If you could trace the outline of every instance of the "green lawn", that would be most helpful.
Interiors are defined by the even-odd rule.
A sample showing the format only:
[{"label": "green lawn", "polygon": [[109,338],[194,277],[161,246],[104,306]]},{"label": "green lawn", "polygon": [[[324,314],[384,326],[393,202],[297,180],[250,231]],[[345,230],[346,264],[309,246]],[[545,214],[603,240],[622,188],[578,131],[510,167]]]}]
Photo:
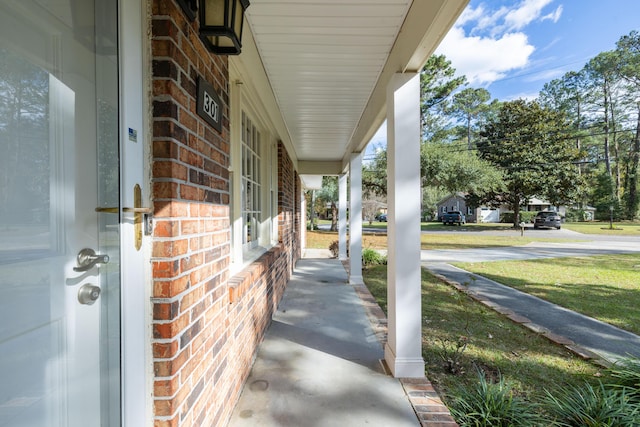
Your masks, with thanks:
[{"label": "green lawn", "polygon": [[563,224],[563,227],[567,229],[585,234],[603,234],[615,236],[620,235],[631,235],[640,237],[640,223],[624,222],[613,222],[613,229],[610,228],[610,224],[607,222],[581,222],[579,223],[569,223]]},{"label": "green lawn", "polygon": [[[463,249],[474,248],[519,246],[534,242],[545,242],[576,241],[577,239],[572,240],[555,238],[535,238],[528,236],[500,236],[482,235],[475,233],[464,234],[452,233],[423,233],[421,236],[421,246],[423,250],[438,249]],[[338,236],[337,232],[321,231],[307,231],[307,248],[328,249],[330,244],[334,241],[338,240]],[[387,234],[364,233],[363,238],[363,248],[384,249],[387,247]]]},{"label": "green lawn", "polygon": [[[596,366],[577,357],[562,347],[558,346],[475,301],[441,282],[427,272],[423,272],[422,286],[423,352],[428,376],[447,404],[457,386],[470,386],[477,381],[477,368],[482,370],[493,380],[500,374],[514,387],[517,394],[527,397],[530,401],[538,401],[545,388],[551,390],[561,386],[581,384],[584,380],[595,381],[602,374]],[[367,267],[363,272],[365,283],[386,313],[386,266]],[[466,342],[467,346],[457,357],[455,352],[456,344]],[[450,372],[451,365],[458,371],[454,374]],[[456,363],[446,362],[448,358]]]},{"label": "green lawn", "polygon": [[534,260],[502,261],[475,263],[455,263],[458,267],[528,293],[640,335],[640,258],[640,254],[632,254]]},{"label": "green lawn", "polygon": [[[499,314],[438,280],[423,270],[422,289],[422,324],[423,352],[428,376],[446,403],[450,405],[458,387],[472,387],[477,381],[477,370],[481,370],[491,380],[501,375],[517,394],[534,403],[539,403],[545,390],[552,391],[565,387],[610,380],[607,372]],[[538,260],[455,264],[460,267],[628,330],[640,335],[640,254],[627,254]],[[457,249],[523,245],[532,241],[544,241],[526,236],[494,236],[478,233],[438,233],[440,224],[429,224],[426,229],[435,233],[422,233],[422,248],[435,249]],[[386,266],[366,267],[362,274],[369,289],[386,313]],[[596,234],[602,223],[565,224],[565,227],[587,234]],[[640,233],[640,224],[624,224],[621,230],[607,231],[616,235]],[[501,225],[474,225],[466,225],[468,231],[488,229],[499,230]],[[571,241],[567,239],[546,239],[546,241]]]}]

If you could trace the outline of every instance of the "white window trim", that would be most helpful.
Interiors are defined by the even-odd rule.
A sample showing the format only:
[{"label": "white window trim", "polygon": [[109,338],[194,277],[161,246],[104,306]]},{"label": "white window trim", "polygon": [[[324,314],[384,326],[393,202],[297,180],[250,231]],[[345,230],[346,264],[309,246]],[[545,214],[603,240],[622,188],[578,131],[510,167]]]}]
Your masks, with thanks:
[{"label": "white window trim", "polygon": [[[246,86],[240,83],[231,84],[230,103],[231,128],[230,143],[230,200],[231,254],[230,271],[231,275],[237,274],[258,258],[277,243],[278,239],[277,205],[278,187],[278,172],[277,168],[278,150],[276,141],[266,124],[267,122],[257,106],[261,104],[255,101],[257,96],[252,97]],[[243,111],[252,122],[260,134],[261,152],[260,182],[261,188],[260,200],[261,206],[261,221],[258,226],[258,241],[252,245],[243,245],[244,226],[242,212],[242,187],[243,183],[242,174],[242,117]]]}]

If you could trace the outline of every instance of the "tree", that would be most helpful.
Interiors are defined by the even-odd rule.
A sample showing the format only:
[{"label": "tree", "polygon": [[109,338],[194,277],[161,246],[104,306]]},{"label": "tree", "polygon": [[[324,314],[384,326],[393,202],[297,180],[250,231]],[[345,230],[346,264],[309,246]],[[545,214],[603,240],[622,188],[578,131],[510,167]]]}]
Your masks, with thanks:
[{"label": "tree", "polygon": [[374,198],[377,196],[381,196],[386,197],[387,191],[387,154],[386,149],[378,149],[373,160],[364,164],[363,167],[362,174],[363,196],[370,198]]},{"label": "tree", "polygon": [[585,106],[588,96],[586,74],[584,71],[577,72],[571,71],[560,78],[547,83],[543,87],[539,96],[539,101],[542,106],[565,113],[571,122],[575,133],[575,143],[577,150],[581,149],[584,134],[583,130],[585,122]]},{"label": "tree", "polygon": [[638,209],[640,204],[638,196],[638,169],[640,165],[640,98],[638,94],[640,93],[640,33],[637,31],[632,31],[629,35],[623,36],[617,43],[617,50],[619,57],[619,70],[621,77],[628,81],[635,94],[633,101],[636,107],[636,128],[630,155],[627,179],[628,196],[626,201],[627,217],[630,219],[635,219],[638,213]]},{"label": "tree", "polygon": [[574,165],[581,155],[568,136],[570,132],[570,126],[564,114],[544,107],[534,101],[517,100],[504,103],[497,116],[486,124],[477,145],[481,157],[502,169],[505,183],[505,192],[490,191],[483,197],[477,198],[476,202],[505,203],[514,211],[514,228],[519,224],[520,206],[529,199],[535,196],[548,198],[555,205],[572,202],[579,180],[579,176]]},{"label": "tree", "polygon": [[320,190],[316,190],[315,195],[315,206],[316,212],[324,211],[327,205],[330,205],[331,213],[331,231],[337,231],[337,224],[338,210],[337,205],[339,197],[338,180],[338,176],[323,176],[322,187]]},{"label": "tree", "polygon": [[454,94],[451,104],[448,110],[454,117],[464,123],[465,134],[467,141],[467,147],[470,151],[473,147],[472,140],[472,130],[475,120],[483,113],[489,111],[490,107],[488,103],[491,97],[489,91],[483,88],[466,88]]},{"label": "tree", "polygon": [[364,197],[362,201],[362,208],[363,216],[369,223],[370,226],[375,219],[377,215],[383,207],[386,207],[386,203],[378,196],[373,196],[371,197]]},{"label": "tree", "polygon": [[443,55],[432,55],[420,72],[421,92],[421,125],[423,138],[431,139],[434,136],[446,133],[444,123],[440,120],[430,120],[436,111],[442,111],[446,100],[454,91],[465,83],[466,77],[463,76],[455,77],[455,69],[451,66],[451,62]]},{"label": "tree", "polygon": [[[615,87],[617,82],[618,56],[614,51],[600,53],[589,61],[585,67],[585,71],[589,79],[590,87],[590,91],[595,101],[594,104],[601,114],[600,116],[602,125],[603,139],[603,147],[606,171],[612,181],[612,193],[619,200],[621,176],[620,175],[619,162],[616,161],[615,170],[613,174],[611,148],[612,137],[615,137],[616,118],[614,100]],[[617,160],[619,157],[617,154],[618,148],[614,140],[614,148],[616,152],[613,157]]]},{"label": "tree", "polygon": [[428,186],[443,190],[448,193],[465,192],[484,193],[485,191],[501,189],[502,173],[490,163],[481,159],[474,153],[453,144],[431,143],[422,143],[421,150],[421,173],[424,186]]}]

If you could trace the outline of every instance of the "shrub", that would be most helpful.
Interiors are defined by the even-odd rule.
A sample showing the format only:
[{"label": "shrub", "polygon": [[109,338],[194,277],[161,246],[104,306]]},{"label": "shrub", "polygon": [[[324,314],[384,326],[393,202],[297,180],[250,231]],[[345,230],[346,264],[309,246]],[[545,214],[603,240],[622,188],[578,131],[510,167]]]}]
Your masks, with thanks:
[{"label": "shrub", "polygon": [[382,265],[387,264],[387,258],[375,250],[368,248],[362,250],[362,262],[364,266],[377,265]]},{"label": "shrub", "polygon": [[596,387],[586,383],[581,387],[570,387],[558,390],[555,396],[547,391],[545,408],[555,419],[555,425],[565,427],[627,427],[640,425],[638,419],[640,412],[637,404],[633,403],[630,399],[627,388],[610,388],[601,383]]},{"label": "shrub", "polygon": [[612,366],[609,370],[612,376],[617,379],[617,384],[611,387],[626,387],[632,399],[636,402],[640,402],[640,359],[632,359],[622,359]]},{"label": "shrub", "polygon": [[339,242],[337,239],[330,244],[329,249],[333,257],[336,258],[339,256]]},{"label": "shrub", "polygon": [[590,220],[590,213],[582,209],[570,209],[566,211],[565,222],[582,222]]},{"label": "shrub", "polygon": [[520,397],[514,396],[510,386],[505,383],[504,379],[500,376],[497,383],[489,383],[483,373],[479,372],[479,381],[474,389],[459,389],[451,407],[451,414],[460,426],[489,427],[526,426],[546,425],[538,413],[536,405],[526,401]]}]

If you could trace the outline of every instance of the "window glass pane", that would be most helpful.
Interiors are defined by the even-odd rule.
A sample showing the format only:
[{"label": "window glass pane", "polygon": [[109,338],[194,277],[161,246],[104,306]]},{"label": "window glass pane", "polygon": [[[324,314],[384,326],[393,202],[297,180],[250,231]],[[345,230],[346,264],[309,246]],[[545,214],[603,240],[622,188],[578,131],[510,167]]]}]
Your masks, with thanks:
[{"label": "window glass pane", "polygon": [[261,158],[259,157],[261,136],[258,129],[252,122],[250,118],[243,111],[243,130],[242,147],[241,151],[242,155],[242,190],[243,194],[242,203],[242,213],[244,234],[242,243],[249,244],[257,243],[261,213]]}]

